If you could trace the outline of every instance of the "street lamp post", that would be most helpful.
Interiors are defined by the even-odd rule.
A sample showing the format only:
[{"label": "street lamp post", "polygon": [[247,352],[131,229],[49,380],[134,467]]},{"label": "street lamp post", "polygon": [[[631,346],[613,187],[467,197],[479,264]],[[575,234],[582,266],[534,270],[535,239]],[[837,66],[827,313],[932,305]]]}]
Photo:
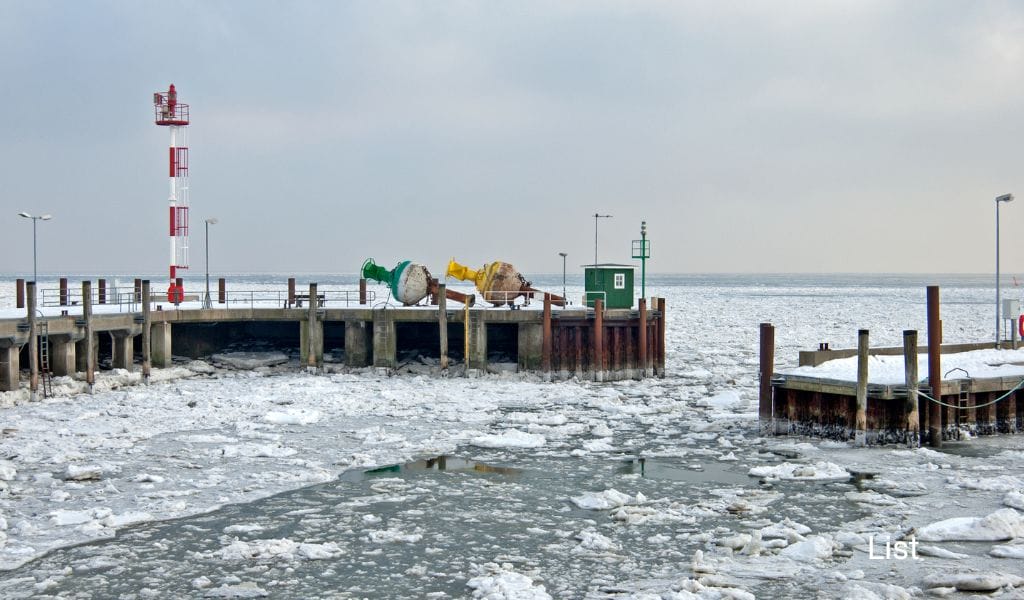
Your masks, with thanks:
[{"label": "street lamp post", "polygon": [[604,215],[596,213],[592,216],[595,218],[595,245],[594,266],[596,267],[598,263],[598,218],[611,218],[613,215]]},{"label": "street lamp post", "polygon": [[566,286],[566,261],[567,253],[563,252],[559,252],[559,254],[563,260],[563,293],[562,297],[567,301]]},{"label": "street lamp post", "polygon": [[33,281],[34,283],[38,281],[37,276],[37,261],[36,222],[40,220],[49,220],[53,217],[48,214],[38,216],[34,216],[26,212],[19,212],[19,216],[26,218],[31,219],[33,223]]},{"label": "street lamp post", "polygon": [[204,308],[211,308],[212,306],[210,291],[209,266],[209,226],[212,225],[217,224],[218,220],[217,218],[209,218],[205,220],[205,242],[206,264],[206,290],[203,305]]},{"label": "street lamp post", "polygon": [[1000,349],[1001,337],[1001,314],[1000,271],[1000,244],[999,235],[1000,231],[999,222],[999,213],[1000,203],[1013,201],[1014,197],[1012,194],[1005,194],[995,198],[996,208],[996,326],[995,345],[996,349]]}]

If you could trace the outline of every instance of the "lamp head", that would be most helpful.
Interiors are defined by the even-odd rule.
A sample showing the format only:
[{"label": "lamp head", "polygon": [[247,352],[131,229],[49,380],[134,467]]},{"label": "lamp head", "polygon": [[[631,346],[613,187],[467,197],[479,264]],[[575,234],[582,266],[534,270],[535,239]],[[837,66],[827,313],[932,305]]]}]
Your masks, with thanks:
[{"label": "lamp head", "polygon": [[204,221],[208,224],[213,225],[214,225],[218,223],[218,219],[214,217],[213,218],[209,218]]},{"label": "lamp head", "polygon": [[18,215],[25,218],[30,218],[31,220],[32,216],[29,213],[25,212],[19,212]]},{"label": "lamp head", "polygon": [[48,214],[46,214],[39,217],[40,220],[48,220],[52,219],[52,215]]},{"label": "lamp head", "polygon": [[559,256],[566,258],[567,257],[567,253],[563,252],[559,252]]},{"label": "lamp head", "polygon": [[1000,196],[995,199],[996,202],[1009,202],[1014,200],[1014,196],[1011,194],[1005,194]]}]

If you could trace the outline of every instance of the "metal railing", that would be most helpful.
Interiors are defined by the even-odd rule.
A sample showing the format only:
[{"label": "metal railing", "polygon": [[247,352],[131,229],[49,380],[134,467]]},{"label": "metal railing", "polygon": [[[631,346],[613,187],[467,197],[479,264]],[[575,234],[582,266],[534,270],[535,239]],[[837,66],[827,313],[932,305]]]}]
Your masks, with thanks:
[{"label": "metal railing", "polygon": [[[286,290],[225,290],[225,303],[218,303],[215,295],[213,299],[213,308],[253,308],[259,305],[288,308],[298,308],[307,301],[308,293],[297,292],[295,296],[301,301],[289,303],[289,297]],[[131,286],[116,288],[105,288],[104,303],[100,304],[100,295],[97,289],[92,290],[92,304],[94,309],[103,306],[118,306],[118,312],[136,312],[141,309],[141,292]],[[75,295],[68,290],[66,298],[62,298],[61,290],[55,288],[38,290],[37,306],[64,308],[78,312],[82,310],[81,294]],[[337,305],[351,306],[359,304],[359,290],[320,290],[316,293],[322,306]],[[170,304],[163,295],[151,295],[151,304]],[[376,292],[372,290],[366,290],[367,305],[376,301]]]}]

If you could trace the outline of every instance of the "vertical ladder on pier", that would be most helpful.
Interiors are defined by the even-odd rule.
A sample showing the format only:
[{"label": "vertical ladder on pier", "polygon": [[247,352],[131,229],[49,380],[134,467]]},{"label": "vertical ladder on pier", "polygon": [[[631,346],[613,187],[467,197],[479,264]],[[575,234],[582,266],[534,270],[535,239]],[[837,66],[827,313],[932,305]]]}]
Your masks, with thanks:
[{"label": "vertical ladder on pier", "polygon": [[969,422],[969,380],[961,380],[957,404],[957,426],[956,435],[958,440],[961,439],[961,427]]},{"label": "vertical ladder on pier", "polygon": [[49,350],[50,346],[48,336],[48,322],[44,320],[39,323],[39,341],[40,373],[42,384],[44,397],[52,397],[52,383],[50,361],[50,354]]}]

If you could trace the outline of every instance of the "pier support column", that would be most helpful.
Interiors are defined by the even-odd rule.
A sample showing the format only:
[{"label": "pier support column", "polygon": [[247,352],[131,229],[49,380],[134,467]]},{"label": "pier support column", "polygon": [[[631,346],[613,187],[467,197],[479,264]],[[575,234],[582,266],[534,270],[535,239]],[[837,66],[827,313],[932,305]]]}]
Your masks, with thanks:
[{"label": "pier support column", "polygon": [[919,384],[918,365],[918,334],[916,330],[907,330],[903,331],[904,341],[905,383],[907,390],[907,396],[904,409],[906,419],[905,424],[906,443],[908,447],[914,448],[920,446],[919,408],[918,388]]},{"label": "pier support column", "polygon": [[867,442],[866,436],[867,424],[867,396],[868,374],[869,342],[869,331],[861,328],[858,332],[858,352],[855,423],[855,446],[865,446]]},{"label": "pier support column", "polygon": [[[769,323],[760,323],[760,363],[759,376],[760,380],[759,391],[759,417],[761,433],[771,435],[775,433],[772,428],[773,408],[773,402],[771,380],[774,369],[774,327]],[[641,300],[641,314],[645,314],[643,298]]]},{"label": "pier support column", "polygon": [[11,346],[0,346],[0,391],[13,391],[19,388],[20,382],[20,345],[13,345]]},{"label": "pier support column", "polygon": [[[518,326],[518,368],[520,372],[527,371],[536,371],[543,368],[545,354],[544,349],[545,343],[543,323],[529,322],[520,322]],[[550,373],[550,358],[548,358],[545,372]],[[550,357],[550,350],[546,355]]]},{"label": "pier support column", "polygon": [[396,328],[390,310],[386,310],[374,311],[373,332],[373,363],[375,367],[394,368],[397,364],[397,351]]},{"label": "pier support column", "polygon": [[300,331],[300,362],[313,370],[322,369],[323,363],[323,322],[318,317],[319,302],[317,288],[317,283],[309,283],[309,301],[307,313],[307,318]]},{"label": "pier support column", "polygon": [[363,321],[345,321],[345,357],[346,365],[350,367],[364,367],[369,366],[369,358],[371,349],[370,342],[371,331],[369,322]]},{"label": "pier support column", "polygon": [[150,332],[151,358],[152,366],[159,368],[167,368],[171,366],[172,362],[172,331],[171,324],[166,322],[151,323]]},{"label": "pier support column", "polygon": [[469,369],[487,370],[487,335],[484,311],[479,311],[470,320],[469,325]]},{"label": "pier support column", "polygon": [[51,336],[50,341],[50,352],[51,370],[54,376],[70,376],[74,374],[76,367],[76,346],[69,336]]},{"label": "pier support column", "polygon": [[[447,311],[446,284],[438,283],[437,288],[436,296],[438,307],[439,341],[440,367],[443,372],[449,368],[448,345],[448,328]],[[363,278],[360,289],[360,300],[362,304],[365,299],[365,281]]]},{"label": "pier support column", "polygon": [[133,371],[134,345],[134,337],[130,332],[117,331],[111,332],[112,344],[112,367],[116,369],[123,369],[129,372]]},{"label": "pier support column", "polygon": [[[87,348],[88,340],[89,336],[83,336],[83,339],[77,341],[75,345],[75,371],[85,373],[87,370],[88,349]],[[98,344],[94,338],[91,347],[95,355]]]},{"label": "pier support column", "polygon": [[[939,290],[939,286],[927,286],[928,363],[929,371],[929,385],[931,389],[931,397],[937,400],[941,400],[941,332]],[[928,419],[929,444],[933,447],[941,447],[943,427],[942,418],[942,407],[934,402],[929,402]]]}]

